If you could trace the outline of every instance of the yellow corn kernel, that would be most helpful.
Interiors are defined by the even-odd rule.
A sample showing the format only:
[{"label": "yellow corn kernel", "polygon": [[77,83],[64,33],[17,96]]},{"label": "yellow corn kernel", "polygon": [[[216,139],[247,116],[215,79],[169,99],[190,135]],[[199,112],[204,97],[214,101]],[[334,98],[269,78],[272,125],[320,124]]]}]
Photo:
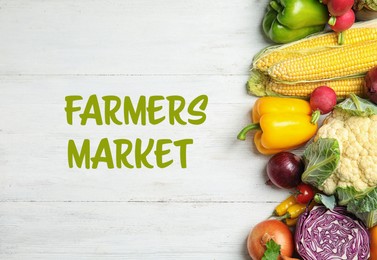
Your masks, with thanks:
[{"label": "yellow corn kernel", "polygon": [[281,61],[268,69],[268,73],[271,78],[277,81],[288,82],[292,82],[321,81],[363,74],[375,66],[377,66],[377,40],[370,41],[362,42],[356,44],[348,45],[321,51],[321,52],[312,53],[302,56]]},{"label": "yellow corn kernel", "polygon": [[[286,50],[299,50],[311,48],[315,47],[334,46],[338,46],[338,37],[337,33],[332,32],[318,36],[314,36],[307,38],[300,42],[287,46]],[[352,28],[343,32],[344,34],[344,41],[343,45],[355,44],[356,43],[368,41],[377,39],[377,28]]]},{"label": "yellow corn kernel", "polygon": [[356,78],[348,78],[336,80],[316,82],[299,83],[295,84],[289,84],[279,83],[271,80],[266,83],[266,88],[276,93],[281,95],[292,96],[305,97],[309,97],[313,90],[319,86],[325,85],[331,87],[336,93],[338,98],[346,98],[351,92],[359,96],[364,96],[364,87],[363,85],[364,81],[364,77],[358,77]]},{"label": "yellow corn kernel", "polygon": [[[254,67],[261,71],[265,71],[274,64],[279,62],[285,59],[306,55],[311,52],[317,52],[330,47],[334,47],[338,46],[338,37],[336,33],[332,32],[309,37],[289,44],[283,45],[277,48],[275,47],[269,48],[254,61]],[[352,28],[343,32],[345,35],[345,41],[343,45],[356,44],[356,43],[368,41],[377,39],[377,28]]]}]

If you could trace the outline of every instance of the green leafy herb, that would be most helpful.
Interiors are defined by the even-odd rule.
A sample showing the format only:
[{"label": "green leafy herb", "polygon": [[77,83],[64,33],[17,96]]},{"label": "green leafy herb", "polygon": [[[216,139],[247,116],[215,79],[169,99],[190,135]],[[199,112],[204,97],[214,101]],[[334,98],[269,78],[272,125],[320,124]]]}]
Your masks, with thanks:
[{"label": "green leafy herb", "polygon": [[281,246],[278,244],[272,239],[271,239],[267,241],[266,246],[266,250],[263,255],[262,260],[277,260],[280,254],[280,252]]},{"label": "green leafy herb", "polygon": [[340,156],[339,144],[337,139],[331,138],[320,138],[315,142],[311,143],[305,150],[303,156],[306,164],[306,168],[304,172],[301,177],[303,182],[308,183],[316,187],[321,186],[328,177],[333,173],[337,166],[339,162]]}]

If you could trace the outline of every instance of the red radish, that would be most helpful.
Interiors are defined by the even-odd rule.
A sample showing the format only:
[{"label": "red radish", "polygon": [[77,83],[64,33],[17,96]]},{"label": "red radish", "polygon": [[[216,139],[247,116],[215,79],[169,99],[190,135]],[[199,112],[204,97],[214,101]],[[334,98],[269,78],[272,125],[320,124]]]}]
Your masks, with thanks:
[{"label": "red radish", "polygon": [[320,0],[320,4],[321,3],[325,5],[329,4],[328,3],[328,0]]},{"label": "red radish", "polygon": [[337,102],[337,96],[334,90],[331,88],[327,86],[319,86],[311,93],[310,100],[310,106],[313,111],[317,111],[317,110],[322,114],[326,114],[332,111]]},{"label": "red radish", "polygon": [[351,9],[344,14],[340,16],[334,17],[336,16],[332,16],[329,20],[328,24],[329,24],[331,29],[336,32],[342,32],[348,29],[354,24],[355,20],[355,15],[353,10]]},{"label": "red radish", "polygon": [[365,80],[364,85],[365,91],[367,95],[371,101],[377,104],[377,67],[375,67],[368,71],[367,75],[365,76]]},{"label": "red radish", "polygon": [[327,7],[329,12],[331,16],[340,16],[344,14],[351,9],[354,4],[354,0],[328,0]]}]

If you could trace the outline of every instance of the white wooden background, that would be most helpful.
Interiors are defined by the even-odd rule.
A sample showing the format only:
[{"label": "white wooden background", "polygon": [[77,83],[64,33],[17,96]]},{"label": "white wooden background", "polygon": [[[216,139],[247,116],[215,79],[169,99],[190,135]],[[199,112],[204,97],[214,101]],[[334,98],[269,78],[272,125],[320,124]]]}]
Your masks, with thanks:
[{"label": "white wooden background", "polygon": [[[268,0],[0,0],[0,259],[233,259],[248,259],[245,241],[251,227],[269,216],[276,204],[287,196],[287,192],[265,186],[264,168],[268,158],[257,154],[250,138],[247,142],[236,141],[237,132],[249,121],[249,113],[255,98],[247,95],[245,89],[249,65],[254,54],[269,44],[262,36],[259,26]],[[209,98],[206,122],[199,126],[174,126],[164,123],[154,126],[69,126],[64,118],[65,95],[91,95],[89,94],[129,96],[136,100],[140,95],[182,95],[188,100],[205,93]],[[189,146],[187,154],[188,168],[182,170],[177,163],[165,169],[107,169],[87,170],[69,169],[67,161],[67,143],[69,139],[89,138],[94,143],[104,137],[111,139],[122,138],[169,138],[173,139],[194,138],[194,144]]]}]

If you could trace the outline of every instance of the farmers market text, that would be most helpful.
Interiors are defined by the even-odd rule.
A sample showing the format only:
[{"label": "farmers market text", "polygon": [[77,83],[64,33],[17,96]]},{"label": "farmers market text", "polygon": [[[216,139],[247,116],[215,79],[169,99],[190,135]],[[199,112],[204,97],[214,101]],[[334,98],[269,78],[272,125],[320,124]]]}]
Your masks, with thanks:
[{"label": "farmers market text", "polygon": [[[135,101],[129,96],[121,97],[110,95],[99,97],[92,95],[86,98],[78,95],[65,96],[65,103],[66,123],[71,126],[83,126],[92,124],[98,126],[114,125],[119,126],[135,125],[144,126],[151,126],[163,123],[171,125],[200,125],[206,121],[206,110],[208,103],[208,95],[199,95],[188,102],[184,97],[176,95],[168,96],[141,96]],[[72,139],[68,140],[68,164],[70,168],[78,168],[95,169],[101,164],[110,169],[117,168],[165,168],[173,164],[174,160],[168,156],[174,148],[178,155],[180,168],[187,168],[187,151],[194,142],[192,138],[173,140],[169,138],[156,139],[150,138],[138,138],[128,139],[124,138],[109,140],[109,138],[103,138],[94,144],[90,139],[83,139],[79,141]]]}]

